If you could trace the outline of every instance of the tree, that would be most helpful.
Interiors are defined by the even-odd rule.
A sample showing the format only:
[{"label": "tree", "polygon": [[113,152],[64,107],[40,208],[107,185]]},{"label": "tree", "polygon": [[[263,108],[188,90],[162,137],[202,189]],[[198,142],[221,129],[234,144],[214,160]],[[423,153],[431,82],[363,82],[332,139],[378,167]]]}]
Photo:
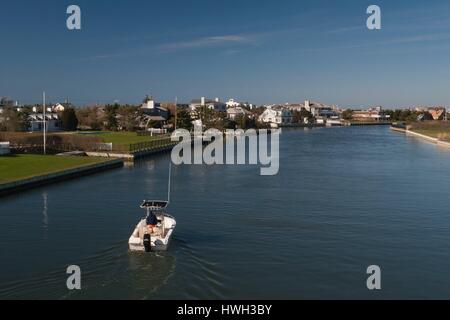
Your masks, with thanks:
[{"label": "tree", "polygon": [[352,120],[353,118],[353,111],[354,110],[348,109],[344,111],[343,110],[342,117],[345,120]]},{"label": "tree", "polygon": [[18,131],[23,131],[27,129],[28,119],[28,113],[21,113],[17,112],[14,108],[8,107],[9,108],[5,108],[3,113],[2,114],[3,121],[0,125],[0,130],[5,131],[17,132]]},{"label": "tree", "polygon": [[73,131],[77,130],[78,126],[78,119],[75,110],[72,108],[66,108],[62,113],[61,117],[62,125],[63,129],[67,131]]},{"label": "tree", "polygon": [[244,130],[249,128],[253,125],[252,124],[248,116],[244,114],[240,114],[235,117],[235,126],[240,129],[244,129]]},{"label": "tree", "polygon": [[117,111],[119,107],[118,103],[113,105],[106,105],[105,108],[105,129],[108,130],[116,131],[118,129],[117,112]]},{"label": "tree", "polygon": [[137,119],[136,121],[137,113],[137,108],[132,106],[126,105],[127,106],[123,106],[119,107],[117,113],[119,116],[118,124],[119,124],[122,130],[131,131],[133,131],[137,125]]},{"label": "tree", "polygon": [[178,109],[177,112],[177,128],[180,129],[185,129],[190,131],[191,130],[193,126],[190,112],[188,110],[184,109]]}]

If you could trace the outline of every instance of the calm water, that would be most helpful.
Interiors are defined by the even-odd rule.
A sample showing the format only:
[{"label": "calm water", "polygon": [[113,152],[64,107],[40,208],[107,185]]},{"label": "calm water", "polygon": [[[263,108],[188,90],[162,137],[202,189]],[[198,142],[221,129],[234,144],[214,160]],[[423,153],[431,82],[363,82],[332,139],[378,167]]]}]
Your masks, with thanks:
[{"label": "calm water", "polygon": [[[173,201],[170,212],[177,217],[178,225],[169,251],[164,253],[140,254],[127,252],[127,240],[139,218],[144,214],[138,206],[144,198],[166,198],[168,154],[142,161],[130,167],[36,189],[0,200],[0,298],[46,298],[69,299],[89,298],[150,299],[205,299],[260,298],[264,299],[353,298],[450,298],[450,178],[450,152],[425,142],[394,133],[383,127],[363,127],[284,131],[281,139],[281,167],[279,175],[274,177],[261,177],[257,166],[180,166],[173,170]],[[82,292],[70,293],[66,289],[66,267],[74,263],[82,268]],[[366,289],[366,268],[373,264],[381,265],[383,273],[381,292],[373,293]]]}]

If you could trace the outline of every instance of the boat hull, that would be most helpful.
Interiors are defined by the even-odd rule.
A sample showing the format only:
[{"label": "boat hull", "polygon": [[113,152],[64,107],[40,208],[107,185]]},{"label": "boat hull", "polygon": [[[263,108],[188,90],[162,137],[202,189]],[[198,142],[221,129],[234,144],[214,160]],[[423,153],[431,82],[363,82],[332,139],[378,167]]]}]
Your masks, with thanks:
[{"label": "boat hull", "polygon": [[[174,218],[168,215],[164,215],[161,224],[157,226],[158,231],[154,234],[150,234],[151,251],[167,251],[169,247],[174,230],[176,226],[176,222]],[[146,220],[142,219],[137,225],[130,238],[129,239],[129,250],[139,252],[146,252],[144,244],[144,234],[146,234],[147,229]]]}]

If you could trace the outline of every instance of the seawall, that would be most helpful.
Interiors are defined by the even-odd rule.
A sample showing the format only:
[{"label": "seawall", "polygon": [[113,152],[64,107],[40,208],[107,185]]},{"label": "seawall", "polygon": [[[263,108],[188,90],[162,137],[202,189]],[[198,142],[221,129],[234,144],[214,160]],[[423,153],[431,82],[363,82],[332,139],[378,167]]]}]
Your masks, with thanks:
[{"label": "seawall", "polygon": [[101,163],[93,164],[71,169],[65,170],[60,172],[38,176],[32,178],[24,179],[0,185],[0,196],[10,194],[40,186],[49,184],[95,173],[111,169],[116,168],[122,167],[124,164],[123,160],[116,159],[114,160],[106,161]]}]

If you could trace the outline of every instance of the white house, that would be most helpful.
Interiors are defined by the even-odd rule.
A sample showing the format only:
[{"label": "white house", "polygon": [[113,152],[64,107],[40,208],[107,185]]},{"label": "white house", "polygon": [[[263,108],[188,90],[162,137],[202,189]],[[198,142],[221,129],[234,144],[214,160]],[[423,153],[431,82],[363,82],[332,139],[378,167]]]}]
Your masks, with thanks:
[{"label": "white house", "polygon": [[[46,129],[48,132],[61,131],[62,129],[61,121],[56,113],[46,113],[45,116],[46,125]],[[44,118],[43,114],[39,113],[34,113],[36,114],[31,114],[29,117],[29,130],[30,132],[41,131],[43,130]]]},{"label": "white house", "polygon": [[142,111],[145,116],[145,121],[151,121],[164,122],[168,120],[170,116],[170,113],[168,109],[161,107],[161,104],[156,102],[155,101],[152,96],[146,96],[146,97],[143,101],[141,108]]},{"label": "white house", "polygon": [[209,109],[224,112],[226,112],[227,108],[227,105],[219,100],[219,98],[215,98],[214,100],[207,99],[204,97],[200,98],[202,99],[195,99],[191,101],[190,105],[190,109],[193,111],[198,108],[201,107],[206,107]]},{"label": "white house", "polygon": [[227,109],[227,115],[229,119],[234,121],[237,118],[235,117],[242,116],[253,117],[253,114],[247,110],[241,107],[237,106],[238,107],[231,107]]},{"label": "white house", "polygon": [[10,143],[8,142],[0,142],[0,156],[3,155],[10,154]]},{"label": "white house", "polygon": [[270,106],[260,115],[259,120],[260,122],[270,124],[270,125],[275,127],[277,126],[281,126],[292,123],[292,113],[289,109]]},{"label": "white house", "polygon": [[232,108],[239,107],[241,104],[233,99],[229,99],[226,103],[226,105],[228,108]]},{"label": "white house", "polygon": [[318,102],[312,102],[308,100],[306,100],[304,104],[304,107],[307,111],[311,112],[314,117],[323,117],[327,119],[332,118],[338,117],[339,116],[341,112],[337,106],[331,106]]},{"label": "white house", "polygon": [[142,109],[153,109],[157,107],[160,107],[160,105],[156,103],[153,97],[151,96],[146,96],[146,97],[143,101],[142,105],[141,106]]},{"label": "white house", "polygon": [[63,112],[65,110],[65,106],[63,104],[59,103],[55,104],[52,108],[52,111],[55,112]]}]

